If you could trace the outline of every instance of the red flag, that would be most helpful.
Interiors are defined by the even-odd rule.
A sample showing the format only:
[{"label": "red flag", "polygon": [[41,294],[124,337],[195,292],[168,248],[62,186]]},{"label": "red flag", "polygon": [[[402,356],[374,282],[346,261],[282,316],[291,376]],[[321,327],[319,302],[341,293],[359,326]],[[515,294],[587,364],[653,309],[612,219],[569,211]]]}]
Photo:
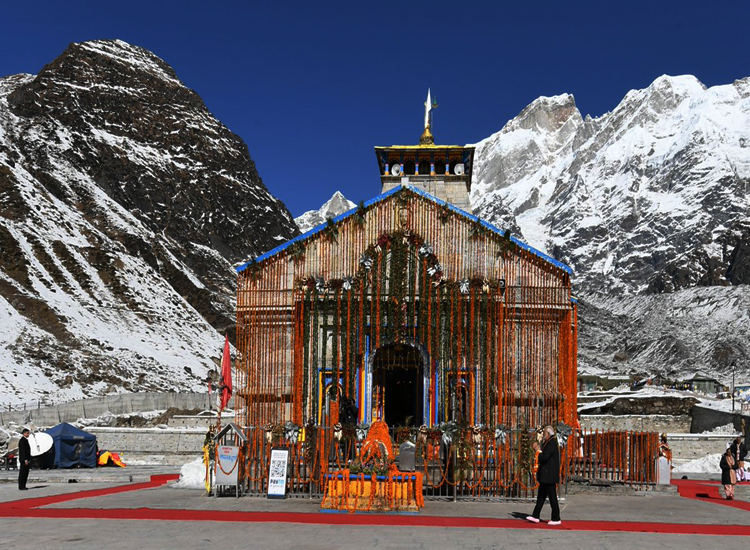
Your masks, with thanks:
[{"label": "red flag", "polygon": [[230,348],[228,338],[228,336],[225,336],[225,342],[222,361],[222,376],[221,393],[220,410],[224,409],[229,401],[232,394],[232,380],[231,367]]}]

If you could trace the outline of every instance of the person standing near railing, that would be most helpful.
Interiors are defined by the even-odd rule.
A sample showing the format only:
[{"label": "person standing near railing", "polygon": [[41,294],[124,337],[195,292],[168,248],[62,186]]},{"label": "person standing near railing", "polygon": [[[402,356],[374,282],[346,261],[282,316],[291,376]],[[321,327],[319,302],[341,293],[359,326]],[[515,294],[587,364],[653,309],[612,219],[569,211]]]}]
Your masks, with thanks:
[{"label": "person standing near railing", "polygon": [[548,525],[561,525],[559,504],[558,504],[556,487],[560,479],[560,452],[554,428],[547,425],[544,429],[544,438],[542,443],[541,452],[538,457],[538,463],[537,478],[538,484],[536,505],[531,515],[526,517],[527,522],[539,523],[541,511],[545,501],[549,498],[551,509],[551,520]]},{"label": "person standing near railing", "polygon": [[665,457],[670,464],[671,468],[672,460],[672,452],[670,447],[667,441],[667,434],[662,432],[660,442],[658,450],[660,456]]},{"label": "person standing near railing", "polygon": [[721,481],[724,486],[726,498],[728,500],[734,500],[734,486],[736,483],[735,461],[732,453],[731,448],[727,448],[720,462],[720,466],[722,473],[722,477]]},{"label": "person standing near railing", "polygon": [[735,461],[735,467],[734,467],[737,479],[737,482],[744,481],[746,480],[746,473],[744,469],[745,465],[744,462],[747,455],[747,450],[746,446],[742,441],[742,436],[737,436],[730,446],[730,450]]},{"label": "person standing near railing", "polygon": [[18,449],[18,468],[19,472],[18,483],[19,490],[27,490],[26,484],[29,475],[31,454],[31,449],[28,440],[31,431],[28,428],[24,427],[22,431],[22,436],[19,442]]}]

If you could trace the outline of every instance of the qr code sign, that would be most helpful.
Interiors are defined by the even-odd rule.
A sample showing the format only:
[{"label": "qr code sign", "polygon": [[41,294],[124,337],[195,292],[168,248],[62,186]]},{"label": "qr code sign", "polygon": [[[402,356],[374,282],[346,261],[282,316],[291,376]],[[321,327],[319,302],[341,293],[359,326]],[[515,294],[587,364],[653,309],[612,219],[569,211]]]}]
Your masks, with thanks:
[{"label": "qr code sign", "polygon": [[285,460],[281,459],[271,460],[270,467],[270,478],[286,478],[286,467]]}]

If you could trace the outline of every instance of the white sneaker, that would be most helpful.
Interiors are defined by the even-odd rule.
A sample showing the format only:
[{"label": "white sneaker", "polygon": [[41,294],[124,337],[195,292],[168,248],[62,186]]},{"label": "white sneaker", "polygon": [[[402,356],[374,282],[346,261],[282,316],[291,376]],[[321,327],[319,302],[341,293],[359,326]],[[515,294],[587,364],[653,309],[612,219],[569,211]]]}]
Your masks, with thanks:
[{"label": "white sneaker", "polygon": [[562,522],[559,520],[555,521],[550,521],[549,520],[548,525],[554,526],[561,525]]},{"label": "white sneaker", "polygon": [[540,521],[539,519],[532,516],[527,516],[525,519],[530,522],[533,523],[539,523]]}]

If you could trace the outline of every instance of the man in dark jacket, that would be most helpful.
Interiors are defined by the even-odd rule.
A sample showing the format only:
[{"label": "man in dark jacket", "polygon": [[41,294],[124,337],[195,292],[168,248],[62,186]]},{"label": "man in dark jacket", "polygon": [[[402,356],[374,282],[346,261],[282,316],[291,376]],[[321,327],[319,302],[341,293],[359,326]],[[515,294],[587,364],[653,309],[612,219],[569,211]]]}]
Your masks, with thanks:
[{"label": "man in dark jacket", "polygon": [[19,442],[18,451],[18,468],[19,472],[18,483],[19,490],[27,490],[26,484],[29,474],[31,454],[30,451],[30,445],[28,439],[30,432],[28,428],[24,428],[22,431],[22,436]]},{"label": "man in dark jacket", "polygon": [[544,438],[542,444],[542,449],[538,459],[537,482],[538,480],[537,501],[532,515],[525,518],[532,523],[539,523],[541,511],[545,501],[549,498],[552,514],[548,525],[561,525],[559,504],[557,499],[556,486],[559,482],[560,460],[560,453],[554,429],[547,425],[544,429]]}]

